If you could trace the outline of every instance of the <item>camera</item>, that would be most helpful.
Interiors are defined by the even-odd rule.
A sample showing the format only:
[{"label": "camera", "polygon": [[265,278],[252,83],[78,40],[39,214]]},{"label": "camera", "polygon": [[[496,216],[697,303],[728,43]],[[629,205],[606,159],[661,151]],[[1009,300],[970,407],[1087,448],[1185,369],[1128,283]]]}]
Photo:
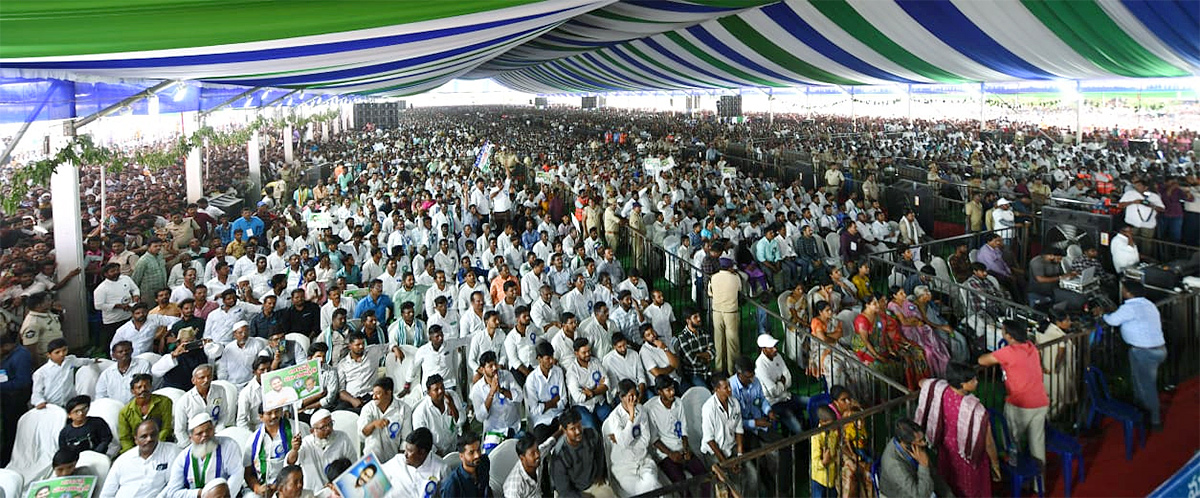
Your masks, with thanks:
[{"label": "camera", "polygon": [[195,350],[199,349],[203,347],[203,340],[193,340],[182,345],[183,348],[188,351]]}]

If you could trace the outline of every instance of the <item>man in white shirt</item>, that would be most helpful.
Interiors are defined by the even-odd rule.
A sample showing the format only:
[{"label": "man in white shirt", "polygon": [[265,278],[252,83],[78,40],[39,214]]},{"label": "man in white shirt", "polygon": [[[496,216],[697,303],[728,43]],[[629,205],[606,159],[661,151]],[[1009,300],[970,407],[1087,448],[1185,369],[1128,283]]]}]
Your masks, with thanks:
[{"label": "man in white shirt", "polygon": [[541,478],[541,454],[537,440],[533,435],[527,434],[517,441],[516,447],[518,462],[504,481],[502,495],[508,498],[538,498],[542,496],[540,484]]},{"label": "man in white shirt", "polygon": [[665,301],[665,297],[660,290],[652,290],[651,295],[652,303],[643,310],[642,314],[646,321],[652,325],[657,336],[669,344],[672,336],[672,323],[677,321],[671,304]]},{"label": "man in white shirt", "polygon": [[198,414],[205,414],[209,416],[209,422],[219,430],[231,425],[235,417],[235,405],[227,398],[223,388],[212,386],[212,381],[214,377],[214,368],[210,363],[193,368],[192,382],[194,387],[187,392],[174,402],[173,407],[174,419],[177,423],[175,426],[176,440],[181,446],[186,445],[190,435],[188,426],[184,425],[181,421],[189,420]]},{"label": "man in white shirt", "polygon": [[355,317],[356,307],[356,302],[352,299],[342,297],[343,289],[337,285],[331,285],[327,292],[328,296],[327,301],[322,306],[320,310],[321,324],[321,329],[324,330],[329,328],[332,322],[332,318],[333,314],[336,309],[341,309],[345,310],[348,317]]},{"label": "man in white shirt", "polygon": [[494,311],[487,311],[484,317],[484,328],[476,330],[471,336],[470,344],[467,353],[468,376],[472,376],[472,383],[482,375],[479,371],[481,365],[476,361],[483,353],[488,351],[496,353],[497,361],[501,367],[507,369],[510,365],[504,345],[506,336],[499,328],[499,315]]},{"label": "man in white shirt", "polygon": [[638,352],[631,349],[628,338],[622,333],[618,332],[612,335],[613,349],[601,360],[604,370],[612,382],[616,383],[626,379],[632,381],[637,386],[640,400],[646,396],[646,376],[642,361]]},{"label": "man in white shirt", "polygon": [[[291,451],[296,453],[295,463],[299,465],[303,472],[305,489],[314,493],[321,490],[328,482],[324,471],[327,465],[342,457],[352,462],[359,460],[359,450],[344,432],[334,429],[331,413],[327,410],[321,409],[316,411],[310,419],[311,433],[303,437],[299,445],[294,445]],[[288,461],[293,461],[290,455]]]},{"label": "man in white shirt", "polygon": [[239,321],[233,325],[233,340],[223,345],[221,356],[217,363],[220,370],[221,379],[231,382],[239,389],[245,387],[254,377],[251,367],[254,361],[268,346],[267,341],[262,338],[249,336],[249,324],[245,321]]},{"label": "man in white shirt", "polygon": [[618,381],[617,388],[619,403],[602,424],[602,435],[611,442],[610,474],[627,493],[635,495],[642,494],[661,487],[654,462],[649,456],[649,452],[652,436],[646,411],[638,403],[642,393],[630,379]]},{"label": "man in white shirt", "polygon": [[146,498],[158,496],[167,485],[169,476],[168,471],[171,463],[181,451],[174,443],[158,441],[159,423],[151,417],[136,426],[134,440],[137,446],[119,456],[114,462],[98,495],[102,498]]},{"label": "man in white shirt", "polygon": [[790,371],[776,348],[778,340],[768,334],[761,334],[757,340],[757,345],[760,349],[760,356],[756,359],[755,372],[755,377],[761,382],[765,397],[770,404],[772,411],[786,428],[793,434],[798,434],[801,430],[800,420],[804,415],[804,408],[797,399],[790,394],[790,386],[792,379]]},{"label": "man in white shirt", "polygon": [[130,277],[121,274],[120,264],[111,263],[104,266],[102,272],[105,278],[93,291],[94,305],[102,314],[102,337],[111,337],[121,325],[132,317],[133,304],[139,302],[141,298],[138,286]]},{"label": "man in white shirt", "polygon": [[1139,179],[1133,182],[1133,189],[1125,192],[1119,200],[1118,207],[1125,210],[1124,219],[1126,225],[1134,227],[1135,234],[1143,241],[1148,241],[1154,239],[1158,213],[1165,211],[1165,206],[1159,194],[1148,189],[1143,180]]},{"label": "man in white shirt", "polygon": [[1118,276],[1122,274],[1125,269],[1135,266],[1140,262],[1140,255],[1138,247],[1135,243],[1135,228],[1129,225],[1124,225],[1112,239],[1110,247],[1114,269]]},{"label": "man in white shirt", "polygon": [[[366,338],[361,332],[354,332],[349,336],[348,349],[349,354],[340,361],[337,365],[338,372],[345,384],[345,390],[338,396],[344,401],[350,404],[355,411],[372,399],[372,389],[379,377],[378,368],[382,360],[388,351],[388,344],[374,344],[369,346],[365,344]],[[391,346],[392,352],[397,358],[402,360],[403,354],[397,346]]]},{"label": "man in white shirt", "polygon": [[438,484],[449,471],[441,459],[432,453],[434,437],[428,429],[421,427],[413,430],[405,439],[405,451],[383,464],[381,468],[393,487],[385,497],[390,498],[431,497],[438,495]]},{"label": "man in white shirt", "polygon": [[235,426],[244,428],[252,433],[260,423],[258,408],[263,402],[263,389],[261,383],[261,376],[269,371],[272,362],[271,358],[260,356],[253,358],[252,369],[253,377],[239,392],[237,403],[237,411]]},{"label": "man in white shirt", "polygon": [[472,385],[470,396],[476,417],[483,424],[483,433],[493,432],[511,437],[519,430],[523,410],[521,406],[524,396],[520,387],[511,373],[498,367],[495,351],[487,351],[480,356],[479,361],[482,377]]},{"label": "man in white shirt", "polygon": [[142,373],[150,373],[150,364],[147,360],[132,357],[132,344],[128,341],[122,341],[112,345],[111,356],[115,363],[101,373],[95,387],[96,399],[105,398],[114,399],[123,405],[129,402],[133,397],[130,387],[133,376]]},{"label": "man in white shirt", "polygon": [[261,311],[261,306],[249,304],[238,300],[235,292],[231,289],[220,294],[221,306],[209,313],[205,321],[204,338],[218,344],[224,344],[233,340],[233,325],[241,321],[249,321],[253,316]]},{"label": "man in white shirt", "polygon": [[453,451],[458,435],[465,425],[467,412],[466,407],[457,393],[453,391],[446,391],[441,375],[433,374],[425,382],[427,396],[423,397],[414,409],[412,424],[414,428],[425,428],[431,433],[433,440],[433,448],[438,455],[442,456]]},{"label": "man in white shirt", "polygon": [[176,455],[168,468],[168,483],[159,498],[199,498],[206,484],[217,479],[226,479],[231,496],[239,496],[244,482],[243,455],[239,443],[229,438],[215,436],[216,427],[210,414],[201,412],[187,418],[187,424],[182,432],[186,435],[180,442],[191,446]]},{"label": "man in white shirt", "polygon": [[609,308],[605,302],[596,302],[593,306],[593,314],[580,322],[576,335],[588,339],[591,343],[591,348],[597,358],[603,358],[612,348],[611,340],[612,334],[618,330],[609,318]]},{"label": "man in white shirt", "polygon": [[583,426],[599,431],[602,422],[611,413],[611,407],[608,403],[610,386],[610,380],[602,366],[602,362],[593,357],[590,340],[584,337],[578,337],[573,341],[574,357],[564,365],[568,391],[575,410],[579,411],[583,418]]},{"label": "man in white shirt", "polygon": [[644,406],[651,432],[651,445],[659,458],[658,466],[668,478],[670,482],[680,482],[686,478],[685,471],[694,476],[702,475],[707,472],[699,457],[693,454],[688,443],[688,422],[676,395],[676,382],[666,374],[657,377],[655,385],[658,396],[651,398]]},{"label": "man in white shirt", "polygon": [[155,340],[164,337],[171,326],[180,319],[179,318],[158,314],[148,315],[148,306],[144,303],[138,303],[133,306],[131,319],[117,329],[110,343],[110,348],[120,341],[130,341],[133,347],[133,355],[138,355],[147,352],[152,352]]},{"label": "man in white shirt", "polygon": [[[707,468],[744,453],[743,428],[740,405],[733,397],[730,382],[726,375],[718,372],[714,374],[711,381],[715,392],[703,405],[701,410],[702,428],[701,449]],[[743,496],[754,493],[758,486],[758,474],[754,462],[746,462],[725,471],[728,477],[726,483],[739,489]]]},{"label": "man in white shirt", "polygon": [[538,365],[528,376],[525,382],[525,392],[529,408],[529,419],[530,431],[536,434],[540,441],[558,430],[557,418],[567,406],[566,395],[567,391],[564,371],[556,364],[554,347],[543,341],[536,346]]}]

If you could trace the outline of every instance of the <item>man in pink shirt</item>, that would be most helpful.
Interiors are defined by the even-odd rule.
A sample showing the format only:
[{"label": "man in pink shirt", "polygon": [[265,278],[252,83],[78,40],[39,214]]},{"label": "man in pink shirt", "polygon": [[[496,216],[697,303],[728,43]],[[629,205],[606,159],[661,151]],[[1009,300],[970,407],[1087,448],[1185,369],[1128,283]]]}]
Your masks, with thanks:
[{"label": "man in pink shirt", "polygon": [[1006,320],[1003,324],[1003,336],[1008,345],[992,353],[983,355],[977,361],[982,366],[1000,365],[1004,373],[1005,388],[1007,392],[1004,413],[1019,454],[1023,443],[1028,445],[1028,454],[1044,465],[1045,461],[1045,426],[1049,403],[1043,380],[1042,364],[1036,344],[1029,340],[1027,325],[1015,320]]}]

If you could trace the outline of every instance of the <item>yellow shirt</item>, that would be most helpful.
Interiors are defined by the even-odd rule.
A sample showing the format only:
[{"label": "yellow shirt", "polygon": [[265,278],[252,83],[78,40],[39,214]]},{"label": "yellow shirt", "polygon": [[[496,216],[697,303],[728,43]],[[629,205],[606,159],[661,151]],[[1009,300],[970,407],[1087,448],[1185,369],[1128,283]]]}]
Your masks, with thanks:
[{"label": "yellow shirt", "polygon": [[[838,439],[838,431],[834,430],[812,436],[811,441],[811,459],[810,476],[813,481],[826,487],[833,487],[837,481],[837,465],[838,459],[836,458]],[[822,454],[826,449],[833,451],[835,456],[827,466],[822,464]]]}]

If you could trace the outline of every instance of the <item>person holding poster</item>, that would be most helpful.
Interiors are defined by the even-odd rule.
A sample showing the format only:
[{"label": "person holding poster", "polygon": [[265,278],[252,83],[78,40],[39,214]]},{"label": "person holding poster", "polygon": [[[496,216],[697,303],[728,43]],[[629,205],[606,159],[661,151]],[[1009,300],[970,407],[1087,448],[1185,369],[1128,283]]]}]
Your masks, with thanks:
[{"label": "person holding poster", "polygon": [[206,484],[216,479],[227,479],[231,496],[237,496],[242,489],[244,478],[243,456],[238,443],[229,438],[215,436],[215,426],[212,416],[206,412],[201,412],[189,418],[186,428],[188,440],[192,446],[178,454],[169,467],[169,480],[160,498],[200,498]]},{"label": "person holding poster", "polygon": [[[304,487],[315,494],[329,483],[324,470],[328,465],[339,459],[354,461],[359,458],[358,449],[347,434],[334,428],[331,412],[321,408],[315,412],[311,418],[311,433],[303,438],[298,445],[292,445],[288,458],[289,462],[296,462],[303,471]],[[291,453],[295,454],[294,459]]]},{"label": "person holding poster", "polygon": [[30,485],[27,498],[86,498],[91,496],[97,478],[93,476],[71,476],[49,479],[35,482]]},{"label": "person holding poster", "polygon": [[384,472],[381,471],[379,460],[374,454],[366,454],[357,462],[350,467],[347,471],[336,478],[334,482],[337,493],[343,498],[382,498],[388,494],[391,489],[391,484]]},{"label": "person holding poster", "polygon": [[372,389],[373,401],[363,406],[357,426],[364,438],[364,454],[373,454],[383,461],[389,460],[399,452],[400,444],[404,441],[403,426],[411,415],[406,405],[394,397],[394,381],[389,377],[382,377],[376,381]]},{"label": "person holding poster", "polygon": [[300,399],[297,390],[291,386],[285,384],[281,375],[277,375],[269,378],[269,383],[265,388],[263,395],[263,406],[279,407],[288,405],[294,403]]},{"label": "person holding poster", "polygon": [[296,464],[298,456],[291,449],[299,445],[303,437],[309,432],[306,424],[298,424],[289,419],[283,418],[283,408],[260,410],[261,423],[246,446],[241,460],[246,463],[244,475],[246,486],[260,497],[266,497],[277,491],[271,483],[275,481],[284,466]]},{"label": "person holding poster", "polygon": [[269,410],[297,403],[301,400],[321,392],[320,373],[319,361],[314,359],[292,366],[268,372],[262,376],[263,390],[263,410]]}]

